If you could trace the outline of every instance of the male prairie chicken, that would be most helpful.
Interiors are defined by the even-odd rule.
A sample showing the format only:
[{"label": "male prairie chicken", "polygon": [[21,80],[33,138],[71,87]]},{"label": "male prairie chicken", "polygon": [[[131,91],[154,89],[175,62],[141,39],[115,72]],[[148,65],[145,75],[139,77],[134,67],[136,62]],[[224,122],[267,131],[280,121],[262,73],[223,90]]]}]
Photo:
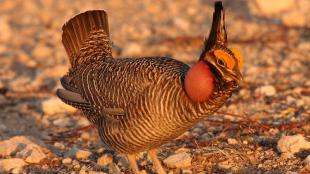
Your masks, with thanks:
[{"label": "male prairie chicken", "polygon": [[191,67],[177,60],[167,57],[113,58],[111,52],[112,45],[109,36],[108,21],[106,11],[100,10],[88,11],[78,15],[68,21],[63,27],[62,41],[67,52],[72,66],[67,74],[60,79],[64,89],[57,89],[57,95],[62,101],[83,111],[86,116],[97,128],[102,141],[106,147],[120,153],[126,153],[134,174],[140,173],[135,158],[137,153],[147,151],[156,168],[157,172],[161,174],[166,173],[157,157],[155,149],[165,143],[175,139],[200,120],[219,109],[228,98],[232,95],[232,91],[237,87],[242,78],[239,69],[242,62],[241,58],[237,52],[227,48],[227,39],[224,22],[224,11],[221,2],[216,2],[211,31],[209,37],[204,43],[204,48],[197,63]]}]

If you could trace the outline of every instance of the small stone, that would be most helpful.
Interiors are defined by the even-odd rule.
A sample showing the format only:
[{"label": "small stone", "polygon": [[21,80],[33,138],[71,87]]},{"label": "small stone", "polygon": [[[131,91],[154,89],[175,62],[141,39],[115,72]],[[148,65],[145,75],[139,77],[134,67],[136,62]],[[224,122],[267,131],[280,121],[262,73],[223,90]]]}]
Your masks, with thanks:
[{"label": "small stone", "polygon": [[188,150],[190,149],[182,147],[176,150],[175,151],[176,154],[186,152],[190,151]]},{"label": "small stone", "polygon": [[163,161],[166,166],[170,168],[185,168],[190,166],[191,165],[191,161],[192,159],[190,155],[191,154],[189,154],[185,152],[181,153],[180,153],[172,155],[167,158]]},{"label": "small stone", "polygon": [[87,159],[92,153],[90,151],[84,150],[78,150],[76,153],[76,158],[79,159]]},{"label": "small stone", "polygon": [[65,149],[65,147],[64,143],[60,142],[56,142],[55,141],[54,146],[60,149]]},{"label": "small stone", "polygon": [[90,138],[90,133],[88,132],[84,132],[81,134],[81,138],[85,141],[88,141]]},{"label": "small stone", "polygon": [[303,163],[306,167],[310,167],[310,155],[309,155],[304,159]]},{"label": "small stone", "polygon": [[298,134],[298,135],[289,136],[285,136],[281,137],[279,141],[278,140],[277,149],[280,151],[278,152],[289,154],[294,154],[301,151],[301,150],[305,150],[310,148],[310,142],[306,141],[304,137],[302,135]]},{"label": "small stone", "polygon": [[228,138],[227,142],[228,140],[228,144],[234,145],[239,143],[238,142],[236,139],[232,138]]},{"label": "small stone", "polygon": [[102,155],[99,159],[98,157],[97,164],[97,165],[102,166],[104,166],[113,162],[113,156],[110,154],[106,154]]},{"label": "small stone", "polygon": [[9,172],[13,169],[18,168],[17,170],[18,170],[28,164],[22,159],[18,158],[11,158],[9,159],[0,159],[0,170],[1,174],[3,171],[3,173],[5,172]]},{"label": "small stone", "polygon": [[63,165],[64,164],[71,164],[72,163],[72,159],[69,157],[65,158],[62,160]]},{"label": "small stone", "polygon": [[16,136],[7,140],[1,141],[0,144],[0,156],[15,156],[24,159],[26,162],[31,163],[38,163],[42,160],[46,158],[45,151],[49,151],[41,146],[43,146],[43,142],[37,140],[30,137],[22,136]]},{"label": "small stone", "polygon": [[83,150],[76,148],[72,148],[67,152],[68,153],[64,156],[75,157],[78,159],[86,159],[92,154],[91,152],[87,150]]},{"label": "small stone", "polygon": [[274,86],[270,85],[267,85],[263,86],[259,88],[258,87],[255,91],[255,93],[259,95],[260,94],[268,96],[272,96],[276,94],[276,90]]},{"label": "small stone", "polygon": [[71,112],[75,112],[76,110],[76,109],[64,103],[59,99],[55,97],[51,98],[42,102],[42,109],[44,113],[51,115],[58,113]]},{"label": "small stone", "polygon": [[228,160],[218,163],[218,167],[222,169],[227,170],[231,168],[232,167],[232,163]]}]

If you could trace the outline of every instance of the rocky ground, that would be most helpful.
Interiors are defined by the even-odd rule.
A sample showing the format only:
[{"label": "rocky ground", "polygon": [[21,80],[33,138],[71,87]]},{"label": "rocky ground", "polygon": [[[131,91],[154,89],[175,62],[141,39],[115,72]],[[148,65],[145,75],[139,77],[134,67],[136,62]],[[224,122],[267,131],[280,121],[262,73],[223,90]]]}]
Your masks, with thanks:
[{"label": "rocky ground", "polygon": [[[125,157],[102,148],[96,130],[92,129],[85,130],[76,135],[71,134],[73,129],[89,125],[88,121],[76,110],[61,103],[55,96],[55,90],[60,87],[59,78],[68,71],[69,64],[65,51],[61,43],[61,27],[71,16],[90,9],[106,9],[109,14],[111,36],[114,43],[114,55],[118,57],[126,57],[146,55],[162,55],[171,56],[190,64],[196,61],[200,53],[203,37],[207,35],[210,28],[213,9],[213,1],[202,0],[182,1],[121,0],[105,1],[95,0],[83,1],[55,0],[1,0],[0,6],[0,173],[131,173],[128,169],[128,163]],[[310,22],[310,2],[306,0],[288,0],[274,1],[260,0],[246,1],[242,0],[230,1],[225,1],[227,28],[230,46],[241,50],[244,58],[244,66],[242,70],[246,82],[242,89],[236,92],[220,111],[207,118],[176,140],[160,148],[159,156],[169,174],[214,173],[284,173],[289,174],[310,172],[310,111]],[[142,152],[139,161],[140,168],[145,173],[154,173],[152,165]]]}]

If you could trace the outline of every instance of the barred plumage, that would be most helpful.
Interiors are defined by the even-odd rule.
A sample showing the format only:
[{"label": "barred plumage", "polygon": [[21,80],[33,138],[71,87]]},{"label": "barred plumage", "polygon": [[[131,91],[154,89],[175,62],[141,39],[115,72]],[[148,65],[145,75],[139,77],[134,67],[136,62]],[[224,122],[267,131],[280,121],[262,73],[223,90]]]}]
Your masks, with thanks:
[{"label": "barred plumage", "polygon": [[[158,57],[128,58],[116,59],[112,58],[107,18],[106,14],[103,10],[91,11],[78,15],[65,24],[63,28],[63,42],[70,59],[72,67],[69,72],[61,80],[64,90],[58,90],[57,94],[64,102],[82,110],[89,120],[97,126],[100,136],[106,147],[121,153],[129,154],[128,158],[132,165],[134,172],[138,173],[137,165],[133,163],[131,155],[148,149],[160,173],[164,173],[152,150],[169,141],[179,136],[186,130],[206,116],[215,111],[231,96],[232,92],[238,85],[238,81],[241,77],[238,66],[231,70],[217,64],[215,60],[220,58],[214,56],[213,51],[222,47],[226,49],[226,34],[224,26],[224,14],[221,3],[217,2],[211,34],[216,34],[211,36],[212,40],[205,43],[205,49],[200,59],[198,72],[207,72],[200,79],[205,80],[211,80],[209,86],[213,89],[211,95],[202,102],[195,101],[195,97],[188,93],[191,87],[185,88],[184,84],[193,68],[177,60],[167,57]],[[236,57],[228,51],[232,60],[236,62]],[[194,78],[200,74],[195,74]]]}]

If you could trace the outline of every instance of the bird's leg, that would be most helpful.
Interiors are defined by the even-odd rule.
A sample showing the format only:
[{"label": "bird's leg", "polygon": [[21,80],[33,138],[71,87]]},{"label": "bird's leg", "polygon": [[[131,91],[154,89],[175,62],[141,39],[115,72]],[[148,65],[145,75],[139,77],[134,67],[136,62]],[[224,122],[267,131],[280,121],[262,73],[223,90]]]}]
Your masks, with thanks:
[{"label": "bird's leg", "polygon": [[136,158],[136,154],[127,154],[127,158],[130,164],[132,170],[134,174],[140,174],[140,173],[137,163]]},{"label": "bird's leg", "polygon": [[162,166],[160,161],[158,159],[157,155],[157,151],[156,149],[152,149],[148,151],[148,154],[154,165],[158,174],[166,174],[166,173]]}]

